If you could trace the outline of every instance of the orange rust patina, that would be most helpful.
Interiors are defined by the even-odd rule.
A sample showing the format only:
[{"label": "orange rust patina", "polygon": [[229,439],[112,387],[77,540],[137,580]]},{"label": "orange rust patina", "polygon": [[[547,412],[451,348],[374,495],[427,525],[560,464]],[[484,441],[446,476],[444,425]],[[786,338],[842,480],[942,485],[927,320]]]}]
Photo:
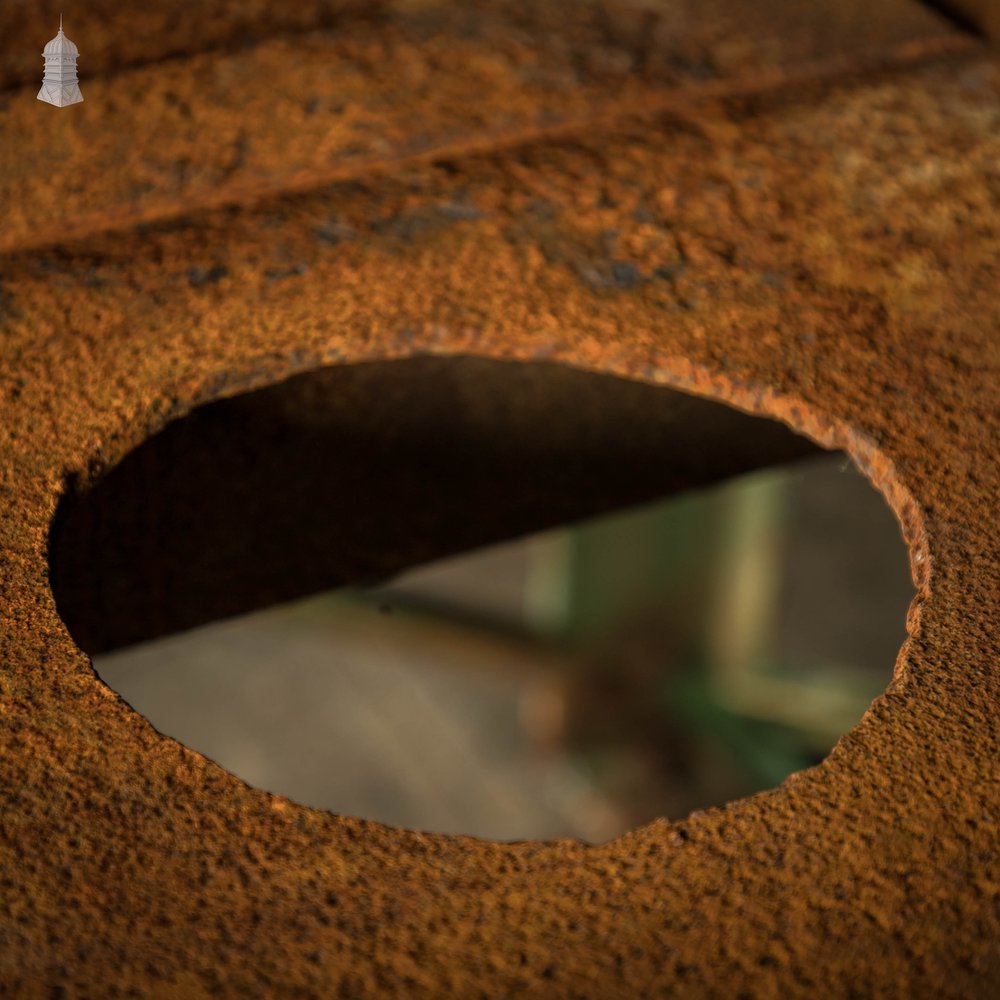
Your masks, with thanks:
[{"label": "orange rust patina", "polygon": [[[162,0],[129,19],[66,25],[80,49],[85,103],[63,111],[39,105],[23,66],[11,69],[0,97],[0,481],[5,511],[0,527],[0,984],[13,995],[252,996],[995,996],[1000,976],[1000,527],[996,521],[1000,282],[1000,72],[986,43],[914,1],[584,2],[384,3],[374,15],[359,5],[313,3],[293,22],[265,2],[235,31],[225,1],[202,5],[213,28],[197,53],[199,12]],[[50,584],[49,527],[66,490],[83,497],[137,445],[196,406],[322,368],[421,355],[463,356],[567,366],[705,397],[785,424],[824,447],[845,449],[885,495],[903,526],[918,591],[891,685],[824,762],[767,793],[676,821],[660,820],[606,845],[489,842],[401,830],[308,809],[253,788],[155,730],[102,684],[60,618]],[[24,37],[24,20],[0,35],[4,55],[50,37]],[[988,33],[989,7],[969,0],[964,15]],[[485,436],[507,434],[501,410]]]}]

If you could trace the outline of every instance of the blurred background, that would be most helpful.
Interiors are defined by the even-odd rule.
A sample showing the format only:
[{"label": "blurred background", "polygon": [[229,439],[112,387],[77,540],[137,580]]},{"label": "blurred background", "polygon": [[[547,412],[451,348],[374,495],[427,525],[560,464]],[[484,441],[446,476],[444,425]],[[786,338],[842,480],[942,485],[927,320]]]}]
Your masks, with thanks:
[{"label": "blurred background", "polygon": [[900,531],[885,503],[842,454],[830,453],[735,478],[715,486],[472,552],[407,572],[376,588],[343,589],[95,657],[99,675],[162,732],[205,754],[249,783],[315,807],[424,830],[507,840],[571,837],[601,843],[657,816],[675,818],[777,785],[791,772],[818,763],[888,683],[901,642],[912,587]]}]

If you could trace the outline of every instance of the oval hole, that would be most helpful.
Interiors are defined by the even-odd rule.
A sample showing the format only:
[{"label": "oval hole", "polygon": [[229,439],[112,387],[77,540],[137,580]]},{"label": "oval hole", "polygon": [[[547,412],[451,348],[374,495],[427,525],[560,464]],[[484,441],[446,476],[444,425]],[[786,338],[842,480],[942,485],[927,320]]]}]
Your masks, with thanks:
[{"label": "oval hole", "polygon": [[796,768],[818,762],[888,681],[911,594],[905,549],[885,503],[842,456],[826,454],[782,425],[668,389],[551,364],[426,357],[328,368],[201,407],[153,436],[102,477],[70,483],[53,523],[50,556],[53,591],[63,619],[104,680],[163,732],[210,756],[250,783],[321,808],[415,828],[504,839],[608,839],[659,815],[675,817],[774,785]]}]

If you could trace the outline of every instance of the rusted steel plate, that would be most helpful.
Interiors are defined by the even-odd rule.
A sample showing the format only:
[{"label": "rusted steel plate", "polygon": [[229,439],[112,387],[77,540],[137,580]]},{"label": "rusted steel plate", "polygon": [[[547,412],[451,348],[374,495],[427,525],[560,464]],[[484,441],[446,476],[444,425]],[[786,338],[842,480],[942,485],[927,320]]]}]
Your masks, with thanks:
[{"label": "rusted steel plate", "polygon": [[[85,8],[65,11],[65,33],[81,48],[81,68],[87,77],[117,74],[130,67],[153,61],[168,60],[210,50],[223,51],[241,48],[279,34],[324,29],[343,30],[350,21],[379,17],[388,8],[384,0],[299,0],[294,4],[232,0],[199,0],[198,5],[176,0],[147,0],[139,10],[112,0],[91,0]],[[10,0],[0,8],[0,89],[34,84],[40,73],[42,45],[57,33],[59,10],[27,0]]]},{"label": "rusted steel plate", "polygon": [[[0,602],[0,980],[16,995],[137,991],[154,996],[386,995],[703,996],[993,996],[1000,973],[1000,675],[1000,531],[997,527],[1000,231],[995,174],[1000,157],[1000,77],[992,57],[973,52],[752,93],[745,88],[690,106],[615,114],[594,126],[507,142],[250,202],[191,210],[160,223],[95,233],[57,247],[13,250],[0,259]],[[672,822],[663,819],[599,848],[573,842],[502,844],[409,832],[307,809],[245,785],[210,761],[160,735],[101,683],[60,619],[49,583],[48,530],[68,477],[81,491],[167,422],[201,404],[327,366],[426,354],[557,363],[704,396],[785,423],[824,447],[844,447],[884,494],[902,523],[918,592],[891,685],[825,761],[771,792]],[[502,442],[506,429],[499,417],[487,429]]]},{"label": "rusted steel plate", "polygon": [[[933,51],[968,46],[969,38],[918,4],[889,0],[878,18],[865,19],[863,5],[827,1],[804,17],[797,5],[778,2],[752,12],[739,0],[692,3],[674,5],[573,3],[484,3],[451,8],[412,3],[376,23],[349,19],[332,29],[269,38],[254,46],[155,62],[88,79],[85,56],[80,57],[85,101],[70,114],[39,113],[36,79],[2,96],[0,157],[1,250],[62,241],[89,231],[163,218],[198,207],[242,202],[269,192],[303,189],[351,177],[366,177],[411,163],[524,141],[561,128],[587,128],[589,120],[731,92],[735,80],[750,89],[787,83],[790,75],[833,75],[876,61],[905,61]],[[86,54],[86,35],[74,39]]]},{"label": "rusted steel plate", "polygon": [[[143,63],[188,57],[199,52],[237,50],[278,35],[319,31],[350,35],[358,22],[378,20],[381,33],[395,21],[425,33],[452,26],[460,46],[462,36],[486,39],[486,30],[500,28],[509,38],[497,40],[502,50],[515,34],[520,35],[529,58],[536,47],[576,49],[582,69],[618,70],[701,63],[703,71],[718,63],[782,62],[791,53],[808,58],[938,35],[943,21],[935,11],[909,0],[845,1],[818,0],[808,7],[767,0],[751,9],[728,0],[619,0],[472,0],[451,6],[436,0],[302,0],[295,4],[230,0],[201,0],[196,9],[181,0],[147,0],[140,13],[111,0],[92,0],[84,10],[66,12],[66,31],[81,48],[82,66],[89,77],[113,74]],[[34,82],[39,73],[41,48],[59,26],[51,10],[25,0],[12,0],[0,10],[0,89]],[[960,5],[976,8],[977,0],[960,0]],[[989,0],[978,0],[978,9],[985,9]]]}]

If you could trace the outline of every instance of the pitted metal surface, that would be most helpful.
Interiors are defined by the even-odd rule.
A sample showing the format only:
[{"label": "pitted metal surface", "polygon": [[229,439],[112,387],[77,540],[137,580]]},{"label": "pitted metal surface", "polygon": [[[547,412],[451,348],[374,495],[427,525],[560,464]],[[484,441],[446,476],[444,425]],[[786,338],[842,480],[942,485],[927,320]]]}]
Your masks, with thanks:
[{"label": "pitted metal surface", "polygon": [[[39,107],[33,81],[2,93],[0,312],[0,603],[0,982],[12,995],[275,996],[993,996],[1000,977],[1000,596],[997,439],[1000,360],[1000,71],[990,48],[916,2],[775,3],[748,15],[742,4],[653,4],[587,5],[570,21],[564,4],[388,5],[379,16],[303,26],[237,51],[219,46],[187,56],[141,48],[132,69],[86,78],[87,29],[73,26],[87,101],[73,109]],[[363,362],[383,367],[367,400],[401,389],[429,428],[448,424],[411,374],[456,358],[577,371],[607,407],[629,395],[609,379],[659,387],[666,408],[688,395],[733,407],[743,452],[708,462],[675,487],[771,460],[791,437],[750,431],[752,416],[785,425],[816,446],[844,449],[885,496],[905,532],[917,594],[891,684],[825,761],[766,793],[676,821],[660,820],[608,844],[491,842],[413,832],[309,809],[247,786],[209,760],[159,734],[101,682],[60,616],[50,578],[50,529],[62,498],[96,495],[134,448],[205,404],[242,396],[329,369],[355,373],[279,403],[349,417]],[[526,408],[467,404],[469,439],[510,459],[495,494],[523,489],[514,457],[522,446],[566,450],[568,422],[535,427]],[[413,551],[382,552],[375,524],[358,564],[391,565],[453,544],[428,505],[403,533]],[[499,537],[522,525],[480,482],[483,531]],[[650,461],[708,449],[680,419]],[[518,510],[531,520],[554,516],[556,486]],[[407,424],[409,409],[382,406],[380,442]],[[129,551],[154,580],[159,562],[138,531]],[[114,623],[115,601],[100,599],[84,613]],[[666,31],[668,58],[639,44]]]}]

